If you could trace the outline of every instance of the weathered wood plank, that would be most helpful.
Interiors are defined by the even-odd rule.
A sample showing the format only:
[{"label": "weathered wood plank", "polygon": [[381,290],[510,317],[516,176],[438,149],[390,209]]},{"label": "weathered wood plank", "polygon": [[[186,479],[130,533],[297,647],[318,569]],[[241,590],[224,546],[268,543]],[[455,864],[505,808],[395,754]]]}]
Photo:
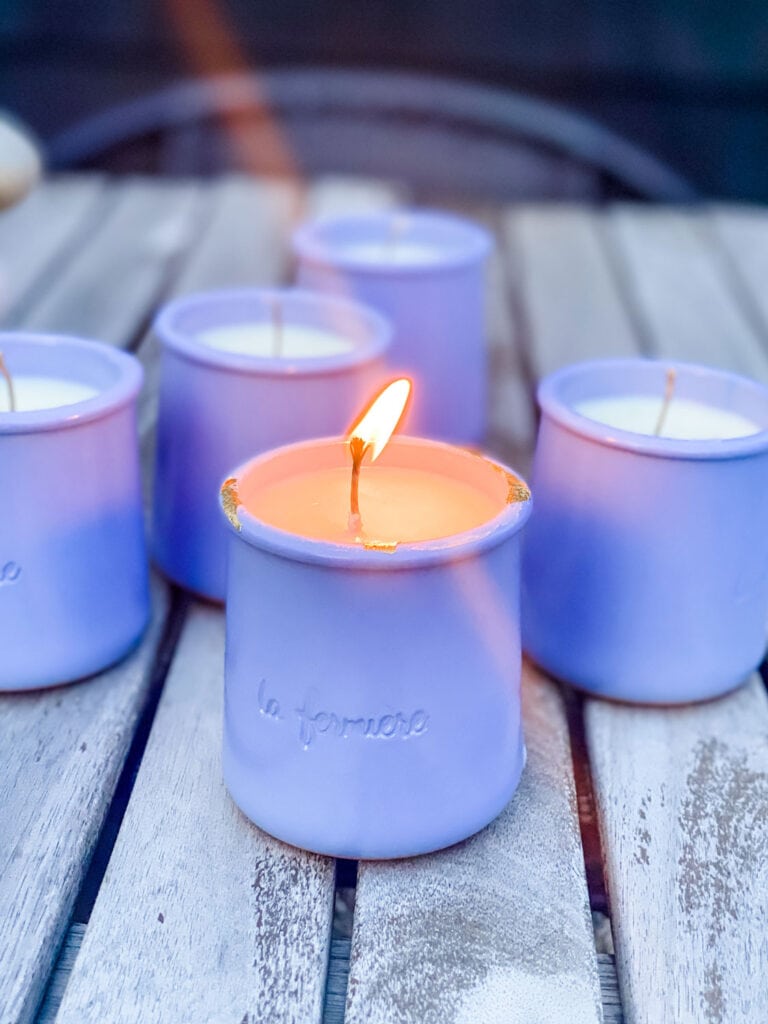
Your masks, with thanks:
[{"label": "weathered wood plank", "polygon": [[55,279],[20,320],[25,329],[69,333],[100,340],[124,347],[133,340],[133,335],[153,306],[160,292],[171,261],[187,247],[194,236],[200,207],[199,188],[194,185],[131,179],[109,186],[112,201],[101,220],[79,244]]},{"label": "weathered wood plank", "polygon": [[330,216],[345,213],[363,213],[390,209],[408,202],[410,194],[406,188],[393,182],[342,175],[327,175],[310,182],[305,193],[302,215],[303,219]]},{"label": "weathered wood plank", "polygon": [[[288,238],[301,206],[301,194],[286,182],[258,180],[237,176],[229,176],[206,187],[202,195],[204,211],[200,219],[201,228],[194,244],[179,264],[175,278],[169,284],[163,301],[200,291],[251,286],[271,286],[281,283],[287,275],[289,263]],[[160,381],[160,353],[158,343],[150,327],[142,340],[137,353],[144,367],[145,379],[139,405],[139,428],[142,439],[142,460],[145,492],[151,500],[158,398]]]},{"label": "weathered wood plank", "polygon": [[679,709],[642,709],[589,701],[586,712],[591,755],[602,820],[618,971],[627,1024],[751,1024],[768,1016],[768,771],[768,700],[757,676],[748,686],[720,701]]},{"label": "weathered wood plank", "polygon": [[509,284],[510,262],[506,239],[506,219],[494,203],[435,202],[426,194],[420,198],[428,208],[442,207],[479,224],[492,235],[493,247],[488,262],[486,280],[486,321],[489,356],[488,427],[485,447],[524,475],[528,472],[535,439],[536,422],[532,391],[525,362],[523,339],[523,324]]},{"label": "weathered wood plank", "polygon": [[448,850],[409,861],[360,863],[346,1021],[350,1024],[519,1024],[536,1020],[574,1024],[601,1020],[599,986],[576,811],[569,741],[561,699],[555,688],[531,667],[525,667],[523,692],[528,761],[518,792],[500,817],[477,836]]},{"label": "weathered wood plank", "polygon": [[166,588],[155,587],[153,624],[139,649],[124,662],[104,674],[66,688],[0,695],[0,922],[0,1020],[5,1024],[24,1024],[31,1019],[44,988],[114,789],[149,687],[151,672],[167,609]]},{"label": "weathered wood plank", "polygon": [[220,610],[199,606],[192,610],[168,678],[129,807],[57,1019],[58,1024],[104,1020],[186,1024],[190,1021],[309,1024],[320,1022],[333,908],[334,865],[330,860],[292,849],[266,836],[246,820],[226,794],[220,768],[224,615]]},{"label": "weathered wood plank", "polygon": [[639,207],[621,206],[611,212],[608,223],[609,233],[614,243],[614,257],[620,264],[628,301],[650,351],[655,354],[729,368],[768,382],[768,358],[756,329],[735,297],[724,272],[723,263],[707,227],[706,213],[681,212]]},{"label": "weathered wood plank", "polygon": [[[223,178],[207,189],[206,195],[209,211],[201,234],[169,290],[167,298],[220,288],[281,285],[292,280],[293,271],[289,241],[292,230],[304,216],[317,216],[350,209],[362,209],[394,204],[398,194],[385,184],[333,177],[320,179],[305,192],[288,182],[277,179],[260,179],[233,175]],[[145,369],[145,382],[140,405],[140,429],[144,442],[144,465],[151,466],[154,441],[152,428],[156,420],[159,389],[159,351],[157,341],[150,330],[140,345],[138,353]],[[150,490],[152,484],[147,473],[144,486]]]},{"label": "weathered wood plank", "polygon": [[[487,443],[490,450],[525,475],[529,472],[535,437],[536,421],[532,394],[523,361],[519,312],[511,304],[507,278],[507,268],[498,232],[494,231],[496,244],[489,260],[487,282],[487,317],[489,349],[489,398]],[[496,227],[495,223],[490,223],[491,231]]]},{"label": "weathered wood plank", "polygon": [[[152,624],[139,649],[122,664],[94,679],[61,689],[0,697],[0,917],[7,925],[0,940],[0,1021],[25,1022],[31,1018],[43,989],[127,753],[137,721],[149,692],[158,643],[167,619],[168,599],[165,585],[155,581]],[[68,315],[77,316],[87,289],[101,296],[88,311],[88,333],[121,343],[134,334],[144,319],[171,249],[142,241],[155,226],[179,223],[168,214],[169,208],[189,214],[188,192],[181,190],[169,203],[147,201],[165,194],[133,182],[124,189],[116,183],[97,202],[105,222],[93,234],[102,241],[72,246],[56,275],[45,273],[33,290],[40,303],[20,308],[19,324],[48,330],[79,329],[84,324],[66,321]],[[63,184],[52,186],[53,207],[41,199],[34,238],[46,238],[47,223],[41,214],[69,201],[71,190]],[[89,210],[79,198],[81,190],[74,187],[74,210]],[[88,197],[102,186],[86,181]],[[123,281],[135,271],[133,283]],[[38,192],[44,199],[48,185]]]},{"label": "weathered wood plank", "polygon": [[[751,1020],[768,1004],[758,965],[764,953],[766,911],[764,866],[747,852],[752,839],[758,852],[766,844],[764,740],[768,725],[764,693],[755,682],[750,689],[721,702],[683,711],[629,708],[589,700],[585,702],[588,743],[596,781],[596,797],[603,836],[617,964],[627,1022],[706,1021],[710,1024]],[[695,358],[761,375],[763,360],[753,329],[743,318],[716,252],[697,215],[626,209],[610,215],[609,229],[623,263],[625,297],[632,306],[633,322],[644,331],[643,345],[660,356]],[[559,356],[554,330],[559,314],[541,302],[531,320],[531,340],[539,367],[551,366]],[[575,353],[588,352],[588,343],[576,321],[572,335]],[[566,286],[557,298],[566,305],[572,301]],[[599,307],[608,324],[607,302]]]},{"label": "weathered wood plank", "polygon": [[18,310],[30,300],[30,294],[51,269],[67,258],[73,247],[82,244],[101,211],[106,209],[103,178],[95,175],[54,178],[37,187],[23,202],[0,215],[0,322],[4,329],[16,326]]},{"label": "weathered wood plank", "polygon": [[710,223],[716,237],[736,278],[736,286],[742,288],[741,297],[747,307],[747,311],[755,314],[764,344],[768,347],[768,260],[768,209],[751,206],[719,205],[712,208]]},{"label": "weathered wood plank", "polygon": [[538,378],[568,363],[585,359],[634,355],[637,351],[637,338],[617,290],[614,275],[599,233],[600,218],[586,208],[558,204],[554,206],[524,206],[512,208],[504,218],[505,255],[512,287],[520,297],[521,309],[530,338],[520,340],[529,347],[532,370]]}]

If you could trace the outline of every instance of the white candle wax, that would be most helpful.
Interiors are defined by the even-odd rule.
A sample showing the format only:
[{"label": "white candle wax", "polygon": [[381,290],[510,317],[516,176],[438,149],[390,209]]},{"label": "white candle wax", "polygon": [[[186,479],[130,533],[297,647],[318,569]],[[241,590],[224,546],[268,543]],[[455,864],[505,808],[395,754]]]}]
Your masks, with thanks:
[{"label": "white candle wax", "polygon": [[202,343],[212,348],[235,353],[271,358],[275,357],[291,359],[319,357],[347,353],[353,349],[355,343],[350,339],[331,331],[293,323],[283,323],[280,327],[270,322],[259,322],[255,321],[221,326],[198,332],[197,339]]},{"label": "white candle wax", "polygon": [[[22,412],[55,408],[81,402],[91,398],[97,394],[97,389],[82,383],[66,379],[44,376],[14,374],[12,377],[15,397],[15,411]],[[0,412],[10,412],[8,388],[4,379],[0,377]]]},{"label": "white candle wax", "polygon": [[343,251],[345,256],[367,263],[382,265],[425,265],[434,263],[437,251],[434,247],[414,242],[401,241],[395,238],[374,242],[363,242],[345,247]]},{"label": "white candle wax", "polygon": [[[760,425],[738,413],[694,400],[674,397],[671,401],[664,420],[660,437],[683,440],[707,440],[736,438],[750,435],[761,431]],[[586,400],[576,405],[575,410],[582,415],[610,426],[640,434],[654,435],[663,402],[661,397],[650,395],[622,395]]]}]

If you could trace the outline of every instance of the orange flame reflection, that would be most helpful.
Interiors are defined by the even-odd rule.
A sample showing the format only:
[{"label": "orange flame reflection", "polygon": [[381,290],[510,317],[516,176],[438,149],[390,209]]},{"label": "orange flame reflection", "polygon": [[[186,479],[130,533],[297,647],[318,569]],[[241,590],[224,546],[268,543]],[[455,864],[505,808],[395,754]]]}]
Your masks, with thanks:
[{"label": "orange flame reflection", "polygon": [[402,418],[406,408],[411,391],[411,381],[407,378],[400,378],[390,383],[374,397],[365,411],[351,427],[348,436],[350,443],[354,438],[363,443],[363,450],[370,452],[371,462],[375,460],[386,446]]}]

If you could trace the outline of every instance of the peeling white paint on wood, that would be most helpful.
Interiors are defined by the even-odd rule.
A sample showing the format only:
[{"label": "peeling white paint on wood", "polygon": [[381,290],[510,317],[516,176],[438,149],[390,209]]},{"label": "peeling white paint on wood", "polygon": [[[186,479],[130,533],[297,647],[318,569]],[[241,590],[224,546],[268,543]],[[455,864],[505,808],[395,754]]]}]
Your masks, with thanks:
[{"label": "peeling white paint on wood", "polygon": [[757,330],[730,286],[725,274],[722,259],[709,231],[705,213],[694,213],[655,208],[621,206],[609,215],[608,228],[615,242],[616,258],[623,262],[623,272],[628,298],[654,354],[732,369],[768,383],[768,359]]},{"label": "peeling white paint on wood", "polygon": [[165,688],[127,812],[56,1022],[62,1024],[105,1021],[165,1024],[320,1024],[333,907],[334,861],[288,847],[262,833],[243,816],[225,792],[220,763],[224,646],[224,613],[215,607],[197,606],[191,610]]},{"label": "peeling white paint on wood", "polygon": [[40,998],[113,793],[148,689],[157,646],[166,614],[165,585],[155,586],[153,623],[140,648],[120,665],[90,680],[55,689],[0,695],[0,938],[0,1023],[26,1024],[32,1017]]},{"label": "peeling white paint on wood", "polygon": [[[139,178],[106,187],[104,213],[79,242],[46,290],[24,318],[24,329],[66,333],[123,346],[132,341],[132,335],[152,307],[170,261],[189,244],[201,206],[201,196],[198,188],[190,183],[176,185]],[[45,226],[41,225],[41,238],[45,238]]]},{"label": "peeling white paint on wood", "polygon": [[754,206],[718,205],[713,208],[709,220],[712,230],[724,253],[725,263],[724,270],[731,269],[736,279],[733,286],[743,288],[743,300],[750,306],[759,322],[758,328],[764,343],[768,343],[768,256],[768,210]]},{"label": "peeling white paint on wood", "polygon": [[95,223],[96,214],[105,208],[104,180],[98,175],[65,175],[46,181],[17,206],[0,215],[0,323],[4,329],[21,327],[21,317],[17,313],[18,304],[24,305],[29,293],[54,263],[58,264],[82,244],[83,234],[89,224]]},{"label": "peeling white paint on wood", "polygon": [[748,686],[718,701],[682,708],[642,708],[590,701],[585,714],[606,858],[618,972],[627,1024],[752,1024],[768,1018],[768,786],[768,702],[762,682],[755,676]]},{"label": "peeling white paint on wood", "polygon": [[586,1024],[601,1020],[599,986],[575,800],[568,735],[561,699],[554,685],[526,665],[524,685],[524,713],[528,760],[519,790],[501,816],[478,835],[445,851],[405,861],[360,863],[346,1021],[350,1024],[523,1024],[546,1020],[548,1024]]},{"label": "peeling white paint on wood", "polygon": [[506,263],[513,285],[519,292],[529,335],[530,357],[537,378],[567,364],[586,359],[636,355],[637,341],[632,324],[617,288],[608,253],[601,240],[603,217],[583,206],[557,205],[519,206],[505,216]]}]

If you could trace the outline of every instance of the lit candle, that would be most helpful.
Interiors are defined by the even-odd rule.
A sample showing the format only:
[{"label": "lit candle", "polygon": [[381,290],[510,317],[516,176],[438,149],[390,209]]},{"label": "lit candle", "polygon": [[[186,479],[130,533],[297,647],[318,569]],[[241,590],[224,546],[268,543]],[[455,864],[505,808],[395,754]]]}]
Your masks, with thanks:
[{"label": "lit candle", "polygon": [[542,416],[533,475],[538,505],[525,544],[523,621],[526,650],[548,671],[592,693],[644,703],[676,703],[713,697],[737,686],[764,657],[768,593],[768,391],[753,381],[706,367],[641,360],[606,360],[566,367],[542,381],[539,391]]},{"label": "lit candle", "polygon": [[460,479],[434,472],[425,464],[419,467],[373,463],[384,447],[401,416],[409,388],[408,381],[397,381],[388,387],[366,416],[387,412],[380,407],[390,394],[396,403],[384,428],[385,436],[382,445],[376,419],[370,423],[364,418],[350,433],[350,450],[358,440],[360,447],[357,471],[353,470],[353,499],[350,517],[350,471],[344,464],[292,474],[256,490],[248,504],[249,511],[264,522],[299,535],[341,544],[372,543],[386,546],[427,541],[447,537],[480,527],[499,513],[499,504],[492,495]]},{"label": "lit candle", "polygon": [[101,670],[127,653],[141,637],[149,616],[148,581],[135,409],[142,373],[138,360],[109,346],[69,337],[11,333],[0,336],[0,492],[3,496],[2,528],[0,532],[0,619],[3,642],[0,660],[0,690],[30,689],[69,682]]},{"label": "lit candle", "polygon": [[230,526],[225,687],[224,770],[228,789],[244,812],[263,828],[288,842],[330,855],[349,857],[403,857],[448,845],[480,829],[504,807],[518,783],[524,761],[519,698],[520,664],[518,591],[519,535],[530,511],[529,490],[515,474],[484,456],[436,441],[391,435],[403,413],[409,387],[402,379],[388,386],[356,421],[346,437],[300,443],[263,454],[238,469],[222,486],[222,505]]},{"label": "lit candle", "polygon": [[386,315],[393,325],[391,365],[410,374],[424,396],[409,414],[408,428],[417,433],[453,441],[480,442],[485,434],[487,399],[487,350],[485,332],[485,263],[492,244],[489,234],[477,224],[451,215],[424,211],[396,211],[385,213],[342,216],[305,225],[294,235],[294,247],[298,262],[298,281],[302,286],[362,301]]},{"label": "lit candle", "polygon": [[217,493],[223,474],[250,455],[302,438],[339,432],[384,373],[384,353],[390,338],[389,326],[375,313],[359,305],[297,290],[246,289],[193,295],[175,301],[162,310],[154,327],[162,346],[161,383],[154,506],[153,551],[160,568],[177,583],[219,602],[225,598],[226,534],[218,510]]},{"label": "lit candle", "polygon": [[384,241],[378,242],[361,243],[348,246],[345,250],[345,255],[354,260],[375,265],[412,266],[427,265],[435,262],[436,252],[435,248],[413,243],[399,243]]},{"label": "lit candle", "polygon": [[351,351],[355,343],[339,334],[310,327],[291,325],[284,328],[279,333],[269,324],[252,323],[228,325],[200,332],[198,338],[201,343],[220,350],[263,357],[275,356],[288,359],[299,359],[339,354]]}]

